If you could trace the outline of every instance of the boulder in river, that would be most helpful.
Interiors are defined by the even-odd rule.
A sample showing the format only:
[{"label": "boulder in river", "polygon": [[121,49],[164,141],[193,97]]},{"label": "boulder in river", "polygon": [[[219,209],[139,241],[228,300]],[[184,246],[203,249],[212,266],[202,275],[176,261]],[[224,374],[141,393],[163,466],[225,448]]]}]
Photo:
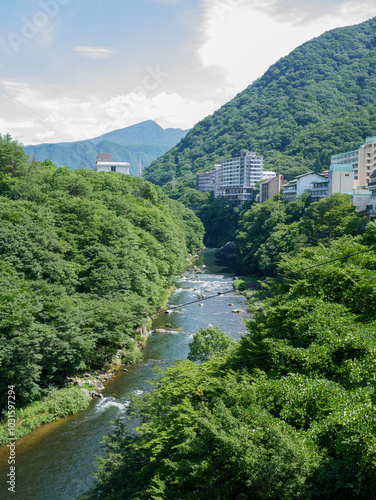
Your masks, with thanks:
[{"label": "boulder in river", "polygon": [[231,241],[229,242],[227,242],[224,246],[220,248],[220,252],[227,258],[234,259],[237,257],[236,251],[235,247],[236,248],[235,242]]}]

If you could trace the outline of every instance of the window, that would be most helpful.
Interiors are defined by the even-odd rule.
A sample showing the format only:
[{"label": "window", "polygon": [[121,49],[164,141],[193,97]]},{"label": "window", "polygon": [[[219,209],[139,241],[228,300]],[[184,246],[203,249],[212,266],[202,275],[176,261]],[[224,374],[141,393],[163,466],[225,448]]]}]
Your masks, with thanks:
[{"label": "window", "polygon": [[115,172],[116,170],[116,166],[112,165],[114,166],[111,166],[111,171]]}]

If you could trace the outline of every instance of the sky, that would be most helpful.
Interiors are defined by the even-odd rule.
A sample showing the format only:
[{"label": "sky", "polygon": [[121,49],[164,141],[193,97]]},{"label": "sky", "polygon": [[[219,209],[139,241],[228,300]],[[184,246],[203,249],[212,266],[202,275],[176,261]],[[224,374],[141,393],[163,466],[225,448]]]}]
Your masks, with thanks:
[{"label": "sky", "polygon": [[357,24],[376,16],[376,0],[19,0],[15,1],[1,0],[0,35],[0,134],[10,133],[12,137],[25,145],[32,144],[73,141],[91,138],[147,120],[154,120],[161,126],[188,129],[223,105],[261,76],[273,64],[303,43],[333,28]]}]

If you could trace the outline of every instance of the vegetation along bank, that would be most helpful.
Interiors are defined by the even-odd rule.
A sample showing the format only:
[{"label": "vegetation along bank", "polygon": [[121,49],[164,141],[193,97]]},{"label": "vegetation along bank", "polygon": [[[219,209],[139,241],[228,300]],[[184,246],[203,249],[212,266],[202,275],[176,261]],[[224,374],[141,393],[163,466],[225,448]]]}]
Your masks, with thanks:
[{"label": "vegetation along bank", "polygon": [[215,327],[209,327],[195,334],[187,360],[177,362],[153,382],[154,391],[132,399],[128,412],[138,423],[137,431],[123,421],[117,423],[116,432],[107,438],[108,457],[100,460],[96,486],[83,499],[190,499],[194,500],[243,498],[283,500],[300,499],[376,499],[376,391],[375,376],[376,348],[376,253],[376,225],[359,216],[346,195],[334,195],[310,205],[305,199],[287,204],[271,201],[256,205],[241,213],[237,236],[240,258],[249,273],[290,274],[283,279],[259,280],[258,292],[252,294],[253,306],[261,296],[262,308],[247,324],[248,333],[237,343]]},{"label": "vegetation along bank", "polygon": [[[194,214],[178,202],[169,199],[158,187],[134,177],[117,174],[106,175],[83,169],[73,172],[67,167],[57,168],[48,159],[44,163],[28,162],[22,147],[8,136],[0,138],[0,366],[0,398],[1,412],[5,409],[8,384],[17,387],[17,437],[46,422],[75,412],[89,403],[88,394],[75,387],[65,387],[67,379],[95,371],[107,371],[114,356],[120,352],[123,364],[132,364],[141,358],[139,346],[144,340],[142,328],[148,321],[152,312],[158,311],[172,284],[173,277],[184,269],[189,254],[202,246],[203,226]],[[94,389],[87,380],[82,388],[90,391]]]}]

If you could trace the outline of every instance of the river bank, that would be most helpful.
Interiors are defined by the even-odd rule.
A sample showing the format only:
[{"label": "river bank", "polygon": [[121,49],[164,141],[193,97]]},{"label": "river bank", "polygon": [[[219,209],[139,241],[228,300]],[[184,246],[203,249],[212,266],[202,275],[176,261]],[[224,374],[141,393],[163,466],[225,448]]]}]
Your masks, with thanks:
[{"label": "river bank", "polygon": [[[102,390],[103,398],[92,400],[85,409],[76,414],[40,427],[23,438],[19,439],[16,444],[17,460],[17,493],[11,497],[17,499],[69,500],[76,499],[91,486],[93,479],[92,472],[96,467],[95,457],[105,455],[101,437],[113,431],[112,420],[118,418],[127,419],[127,408],[131,394],[138,394],[151,390],[148,381],[157,376],[154,370],[157,366],[163,368],[173,363],[175,359],[185,359],[189,351],[189,345],[196,331],[211,324],[219,327],[235,339],[244,334],[246,328],[242,319],[249,318],[245,313],[233,314],[232,309],[246,310],[246,302],[244,296],[234,291],[232,286],[234,273],[222,260],[218,261],[216,252],[209,249],[203,252],[195,263],[201,270],[201,275],[192,269],[176,279],[174,291],[167,301],[168,306],[182,305],[197,299],[198,294],[217,295],[214,299],[206,301],[200,307],[198,302],[180,308],[172,314],[161,313],[153,322],[149,331],[149,337],[143,350],[143,360],[135,365],[129,367],[129,372],[118,371]],[[6,461],[7,453],[0,454],[0,487],[9,467]],[[164,329],[165,333],[156,333],[159,328]],[[218,292],[229,292],[225,295],[218,295]]]},{"label": "river bank", "polygon": [[[130,366],[139,362],[142,358],[142,351],[145,347],[152,324],[152,319],[150,316],[144,325],[140,326],[135,333],[134,348],[131,350],[119,349],[108,363],[100,370],[85,372],[67,378],[63,387],[51,387],[46,395],[41,400],[35,401],[21,409],[17,409],[15,413],[16,425],[13,438],[19,439],[26,436],[31,432],[46,424],[74,415],[88,407],[91,401],[96,398],[101,398],[106,385],[120,371],[128,372]],[[2,421],[0,425],[0,450],[6,446],[9,441],[8,421]],[[176,287],[172,286],[166,292],[162,298],[159,307],[160,311],[166,308],[170,297]],[[189,261],[192,266],[195,258],[189,255]],[[160,313],[156,311],[153,316]]]}]

